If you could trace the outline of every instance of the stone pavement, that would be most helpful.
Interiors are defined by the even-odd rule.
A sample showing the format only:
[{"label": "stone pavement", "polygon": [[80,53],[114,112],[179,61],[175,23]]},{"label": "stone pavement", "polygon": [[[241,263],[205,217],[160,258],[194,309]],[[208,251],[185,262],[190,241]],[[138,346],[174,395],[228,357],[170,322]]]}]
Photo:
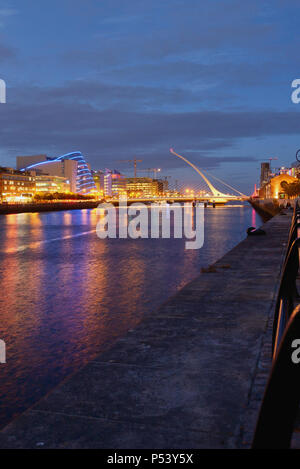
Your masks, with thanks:
[{"label": "stone pavement", "polygon": [[270,348],[272,320],[274,305],[292,215],[278,215],[265,224],[266,236],[247,238],[217,262],[209,272],[201,274],[123,338],[118,341],[111,349],[65,380],[38,403],[0,431],[0,448],[111,448],[115,449],[228,448],[249,447],[271,362]]}]

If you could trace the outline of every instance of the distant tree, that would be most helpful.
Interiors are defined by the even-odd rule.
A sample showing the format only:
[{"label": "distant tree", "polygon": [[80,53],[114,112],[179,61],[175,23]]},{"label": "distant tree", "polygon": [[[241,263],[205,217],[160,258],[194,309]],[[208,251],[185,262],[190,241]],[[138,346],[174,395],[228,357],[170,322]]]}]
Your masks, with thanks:
[{"label": "distant tree", "polygon": [[296,197],[300,195],[300,181],[296,181],[291,183],[287,183],[286,181],[282,181],[281,183],[281,187],[283,190],[288,196],[289,197]]},{"label": "distant tree", "polygon": [[36,201],[44,201],[63,200],[89,200],[94,199],[94,196],[74,193],[54,192],[56,193],[39,193],[35,194],[34,199]]}]

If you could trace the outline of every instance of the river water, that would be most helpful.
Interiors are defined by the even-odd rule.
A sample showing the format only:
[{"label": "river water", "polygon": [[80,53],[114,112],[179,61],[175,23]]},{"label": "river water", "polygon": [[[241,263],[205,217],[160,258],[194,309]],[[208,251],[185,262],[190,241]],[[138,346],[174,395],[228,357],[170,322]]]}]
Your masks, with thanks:
[{"label": "river water", "polygon": [[95,232],[98,216],[96,210],[79,210],[60,212],[8,215],[0,217],[0,338],[6,342],[7,364],[0,364],[0,427],[5,424],[48,392],[66,376],[106,349],[169,297],[198,275],[201,269],[217,260],[246,236],[246,229],[250,226],[261,226],[261,220],[251,207],[246,204],[205,209],[205,231],[204,246],[198,250],[185,250],[185,239],[99,239]]}]

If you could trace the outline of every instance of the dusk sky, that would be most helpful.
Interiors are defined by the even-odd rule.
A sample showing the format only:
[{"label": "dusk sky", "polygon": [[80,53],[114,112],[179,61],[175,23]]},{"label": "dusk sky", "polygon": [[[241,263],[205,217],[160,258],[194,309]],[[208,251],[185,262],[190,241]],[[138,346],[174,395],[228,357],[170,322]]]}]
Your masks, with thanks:
[{"label": "dusk sky", "polygon": [[276,166],[290,165],[300,144],[299,126],[300,104],[291,102],[292,80],[300,78],[299,39],[300,2],[291,0],[254,1],[148,0],[56,0],[40,2],[36,0],[0,0],[0,77],[7,83],[7,104],[0,104],[0,165],[15,166],[15,156],[46,153],[51,157],[80,150],[94,169],[115,168],[132,175],[131,167],[118,161],[135,157],[143,160],[139,168],[161,167],[164,175],[187,181],[196,180],[198,176],[180,160],[169,153],[170,146],[193,162],[246,193],[250,193],[258,180],[260,163],[271,156],[279,159],[271,163]]}]

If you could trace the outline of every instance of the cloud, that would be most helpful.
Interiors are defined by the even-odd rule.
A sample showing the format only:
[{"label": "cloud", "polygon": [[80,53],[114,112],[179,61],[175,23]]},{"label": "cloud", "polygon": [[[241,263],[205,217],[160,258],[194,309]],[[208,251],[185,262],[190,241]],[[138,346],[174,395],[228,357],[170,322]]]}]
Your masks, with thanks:
[{"label": "cloud", "polygon": [[141,17],[133,15],[126,15],[122,16],[113,16],[105,18],[101,21],[101,24],[106,24],[110,25],[115,24],[119,25],[121,24],[133,22],[139,20]]},{"label": "cloud", "polygon": [[130,109],[136,111],[153,111],[161,112],[168,111],[179,112],[188,106],[197,108],[201,102],[208,99],[208,95],[206,91],[194,93],[193,91],[179,88],[180,87],[169,88],[150,86],[137,86],[115,85],[96,81],[78,80],[73,80],[60,86],[54,87],[25,86],[21,88],[12,89],[10,93],[15,102],[19,103],[33,101],[58,103],[58,106],[62,102],[71,104],[74,103],[88,103],[92,106],[100,110],[109,109],[114,109],[124,111]]},{"label": "cloud", "polygon": [[0,8],[0,26],[1,28],[5,26],[5,22],[4,20],[9,17],[14,16],[20,13],[19,12],[19,11],[15,9],[9,8]]},{"label": "cloud", "polygon": [[0,18],[1,16],[3,17],[7,17],[16,15],[20,12],[18,10],[14,9],[6,9],[0,8]]},{"label": "cloud", "polygon": [[[22,69],[12,69],[12,81],[18,82],[18,88],[9,87],[9,103],[0,108],[1,146],[6,155],[39,152],[44,152],[55,155],[78,149],[84,152],[94,167],[117,167],[117,160],[138,155],[143,159],[145,167],[164,164],[171,168],[181,168],[181,162],[169,155],[168,148],[173,146],[204,168],[212,169],[227,164],[228,171],[240,163],[255,161],[255,151],[277,151],[278,146],[286,156],[297,138],[299,110],[290,104],[291,80],[297,77],[297,43],[293,37],[297,27],[290,28],[289,20],[296,24],[299,7],[293,3],[294,12],[283,2],[242,2],[235,0],[224,1],[168,0],[153,2],[142,0],[104,2],[75,0],[53,1],[49,10],[39,11],[33,1],[22,13],[22,26],[31,24],[34,12],[37,26],[25,42],[21,26],[11,42],[19,45]],[[16,52],[0,40],[0,61],[12,57]],[[0,9],[0,21],[13,14]],[[41,86],[25,85],[24,79]],[[54,20],[57,28],[51,27]]]},{"label": "cloud", "polygon": [[12,59],[12,58],[16,57],[16,50],[12,47],[9,46],[5,44],[0,41],[0,62],[4,61],[8,59]]},{"label": "cloud", "polygon": [[[299,113],[290,111],[282,112],[269,110],[221,111],[176,112],[178,113],[146,111],[124,110],[109,108],[101,109],[84,100],[75,99],[82,94],[82,84],[72,83],[65,87],[40,89],[28,88],[23,90],[23,95],[16,100],[0,107],[1,145],[3,149],[14,150],[16,154],[49,152],[53,154],[60,154],[76,149],[83,151],[95,167],[102,167],[130,155],[137,154],[143,158],[148,167],[163,161],[171,167],[180,167],[179,162],[170,157],[168,150],[171,145],[192,156],[195,162],[205,168],[212,168],[224,163],[242,162],[249,159],[242,156],[228,155],[230,149],[243,139],[260,138],[282,135],[296,135],[299,131],[298,121]],[[92,89],[86,88],[93,97],[99,88]],[[133,97],[134,90],[129,90],[128,101]],[[215,156],[223,153],[225,157]]]},{"label": "cloud", "polygon": [[[191,0],[188,5],[184,2],[169,0],[159,4],[159,8],[145,2],[134,2],[127,3],[126,14],[111,15],[102,19],[94,41],[89,41],[80,49],[70,49],[63,52],[63,60],[75,65],[85,64],[98,69],[109,65],[132,64],[138,62],[146,62],[194,54],[216,54],[217,49],[227,50],[228,55],[234,53],[248,50],[258,55],[262,48],[272,45],[276,28],[273,20],[259,21],[259,13],[263,8],[257,1],[250,5],[244,2],[242,6],[235,0],[223,2],[214,1],[202,2]],[[127,23],[135,19],[135,27],[129,27]],[[116,2],[122,12],[122,2]],[[114,11],[119,11],[117,5]]]}]

